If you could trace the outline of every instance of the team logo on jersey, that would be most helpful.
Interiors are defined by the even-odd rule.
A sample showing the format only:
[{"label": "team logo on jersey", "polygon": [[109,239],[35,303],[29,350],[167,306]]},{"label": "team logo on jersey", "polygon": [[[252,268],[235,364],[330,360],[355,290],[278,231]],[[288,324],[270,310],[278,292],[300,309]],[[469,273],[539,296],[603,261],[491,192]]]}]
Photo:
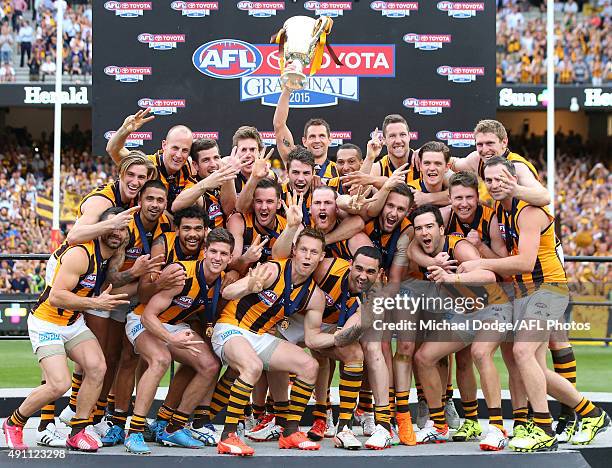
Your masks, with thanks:
[{"label": "team logo on jersey", "polygon": [[138,102],[138,106],[145,109],[150,108],[152,113],[156,115],[168,115],[172,114],[177,113],[179,108],[186,108],[186,99],[161,99],[141,98]]},{"label": "team logo on jersey", "polygon": [[143,33],[138,35],[138,41],[142,43],[148,44],[149,48],[157,50],[169,50],[177,48],[177,43],[181,42],[181,44],[185,42],[185,34],[157,34]]},{"label": "team logo on jersey", "polygon": [[416,49],[427,51],[436,50],[441,49],[445,43],[451,43],[452,37],[450,34],[425,34],[409,33],[403,36],[403,39],[406,43],[413,44]]},{"label": "team logo on jersey", "polygon": [[285,10],[285,1],[239,1],[237,4],[237,8],[244,11],[248,11],[249,16],[258,17],[268,17],[275,16],[278,10]]},{"label": "team logo on jersey", "polygon": [[441,1],[437,3],[438,10],[447,12],[449,16],[460,19],[474,17],[480,11],[484,11],[484,2],[463,2]]},{"label": "team logo on jersey", "polygon": [[419,6],[418,2],[408,2],[386,1],[374,1],[370,3],[371,10],[380,11],[383,16],[391,18],[402,18],[410,16],[411,11],[418,11]]},{"label": "team logo on jersey", "polygon": [[335,303],[334,299],[328,294],[329,293],[324,292],[326,303],[327,306],[330,307],[334,305]]},{"label": "team logo on jersey", "polygon": [[197,132],[192,132],[193,138],[194,140],[199,139],[209,139],[218,140],[219,138],[219,132],[217,131],[195,131]]},{"label": "team logo on jersey", "polygon": [[[276,45],[262,44],[255,45],[234,39],[222,39],[209,42],[197,48],[192,57],[193,64],[202,73],[213,78],[224,79],[240,78],[240,100],[245,101],[259,99],[263,105],[276,106],[281,92],[279,72],[278,48]],[[336,66],[326,51],[323,56],[321,69],[316,75],[308,79],[305,89],[292,92],[290,99],[290,107],[320,107],[337,105],[339,99],[359,101],[359,79],[363,77],[395,77],[395,46],[391,43],[377,45],[336,45],[335,50],[344,66]]]},{"label": "team logo on jersey", "polygon": [[263,57],[259,49],[255,46],[240,40],[230,39],[222,39],[206,43],[197,48],[192,57],[192,61],[195,67],[202,73],[211,77],[221,79],[231,79],[249,75],[261,67],[263,61]]},{"label": "team logo on jersey", "polygon": [[86,288],[88,288],[92,289],[95,287],[97,274],[93,273],[89,274],[79,282],[80,285]]},{"label": "team logo on jersey", "polygon": [[[125,144],[125,148],[135,148],[144,145],[145,141],[152,141],[152,132],[133,132],[128,135]],[[107,131],[104,135],[105,139],[109,140],[116,131]]]},{"label": "team logo on jersey", "polygon": [[152,67],[122,67],[111,65],[104,68],[104,74],[115,77],[116,81],[127,83],[137,82],[143,80],[145,75],[152,75]]},{"label": "team logo on jersey", "polygon": [[352,3],[349,1],[306,1],[304,4],[304,8],[310,11],[314,11],[315,15],[324,15],[330,17],[335,17],[342,16],[345,10],[352,10]]},{"label": "team logo on jersey", "polygon": [[267,306],[271,306],[277,301],[278,297],[278,295],[272,290],[264,290],[259,293],[258,294],[259,299]]},{"label": "team logo on jersey", "polygon": [[171,4],[171,8],[177,11],[181,11],[182,16],[193,17],[200,17],[209,16],[211,13],[211,11],[216,11],[220,8],[218,2],[202,2],[180,1],[173,1]]},{"label": "team logo on jersey", "polygon": [[484,67],[455,67],[444,65],[437,68],[437,73],[442,76],[446,76],[448,79],[448,81],[452,81],[456,83],[466,83],[471,82],[476,80],[477,76],[484,76]]},{"label": "team logo on jersey", "polygon": [[112,1],[108,1],[104,3],[104,8],[110,11],[115,11],[116,16],[125,17],[136,17],[144,15],[144,11],[152,10],[153,6],[152,2],[126,2]]},{"label": "team logo on jersey", "polygon": [[208,212],[209,219],[213,220],[214,219],[218,217],[223,215],[223,212],[221,208],[221,205],[217,203],[212,203],[209,207]]},{"label": "team logo on jersey", "polygon": [[179,296],[174,298],[173,297],[172,303],[176,305],[181,308],[185,309],[191,307],[193,303],[193,298],[192,298],[188,296]]},{"label": "team logo on jersey", "polygon": [[463,148],[466,147],[474,146],[475,144],[473,132],[459,132],[443,130],[436,133],[436,138],[440,140],[446,141],[448,146]]},{"label": "team logo on jersey", "polygon": [[143,252],[141,247],[130,247],[132,248],[126,249],[125,254],[127,258],[132,259],[136,259],[140,256],[141,256]]},{"label": "team logo on jersey", "polygon": [[413,109],[415,113],[422,115],[434,115],[442,113],[444,108],[451,108],[451,99],[425,99],[411,98],[407,98],[402,102],[405,107]]}]

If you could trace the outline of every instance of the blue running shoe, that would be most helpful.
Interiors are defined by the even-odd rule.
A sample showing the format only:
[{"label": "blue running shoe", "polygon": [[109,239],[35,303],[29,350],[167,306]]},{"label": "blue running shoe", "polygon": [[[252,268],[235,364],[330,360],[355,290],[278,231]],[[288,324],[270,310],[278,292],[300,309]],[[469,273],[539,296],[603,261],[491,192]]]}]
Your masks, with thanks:
[{"label": "blue running shoe", "polygon": [[165,429],[162,433],[160,437],[160,444],[167,446],[174,446],[186,448],[202,448],[206,445],[204,443],[192,437],[187,429],[184,428],[179,430],[172,433],[168,433]]},{"label": "blue running shoe", "polygon": [[142,433],[132,433],[126,437],[124,444],[127,452],[138,454],[150,454],[151,451],[144,440]]},{"label": "blue running shoe", "polygon": [[160,439],[161,435],[164,431],[168,423],[168,421],[160,420],[154,420],[149,426],[150,431],[151,431],[154,436],[154,440],[153,441],[160,443],[161,441]]},{"label": "blue running shoe", "polygon": [[112,425],[109,429],[106,434],[102,439],[103,446],[108,447],[117,445],[124,442],[125,438],[125,433],[124,428],[116,425]]}]

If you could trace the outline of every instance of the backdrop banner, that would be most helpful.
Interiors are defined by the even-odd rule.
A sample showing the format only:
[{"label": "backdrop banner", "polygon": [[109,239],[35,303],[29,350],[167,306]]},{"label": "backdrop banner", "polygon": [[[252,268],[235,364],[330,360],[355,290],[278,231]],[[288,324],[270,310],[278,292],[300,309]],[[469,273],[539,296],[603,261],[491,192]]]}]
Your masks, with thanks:
[{"label": "backdrop banner", "polygon": [[128,145],[150,153],[158,149],[167,129],[176,124],[186,124],[199,136],[213,136],[218,138],[222,152],[229,155],[233,132],[241,125],[254,125],[273,142],[272,116],[280,93],[278,45],[267,43],[288,18],[299,15],[333,17],[334,23],[329,39],[343,66],[336,65],[326,50],[320,71],[309,79],[304,89],[293,93],[288,125],[299,143],[305,121],[312,117],[322,117],[329,122],[334,133],[333,146],[351,141],[364,149],[372,131],[381,125],[385,114],[400,113],[409,121],[413,149],[435,138],[448,144],[455,155],[462,156],[474,150],[473,129],[479,119],[495,117],[497,99],[495,83],[495,2],[414,1],[408,2],[363,1],[356,3],[349,1],[324,2],[312,1],[236,1],[196,2],[160,1],[145,2],[94,1],[96,52],[93,101],[94,152],[103,155],[107,141],[126,116],[149,106],[157,118],[128,140]]}]

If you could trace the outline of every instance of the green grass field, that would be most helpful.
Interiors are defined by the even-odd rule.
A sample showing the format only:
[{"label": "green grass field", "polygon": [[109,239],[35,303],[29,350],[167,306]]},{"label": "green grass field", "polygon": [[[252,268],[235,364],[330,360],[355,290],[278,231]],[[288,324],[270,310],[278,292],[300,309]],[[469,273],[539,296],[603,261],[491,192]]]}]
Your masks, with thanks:
[{"label": "green grass field", "polygon": [[[0,388],[34,387],[40,383],[40,370],[31,349],[29,341],[0,341]],[[612,392],[612,348],[605,348],[597,346],[575,346],[575,352],[578,364],[578,385],[580,390],[595,392]],[[496,362],[502,378],[502,387],[507,389],[507,373],[504,368],[499,351],[496,357]],[[168,386],[168,375],[162,382],[162,386]],[[338,382],[337,372],[332,385],[337,386]]]}]

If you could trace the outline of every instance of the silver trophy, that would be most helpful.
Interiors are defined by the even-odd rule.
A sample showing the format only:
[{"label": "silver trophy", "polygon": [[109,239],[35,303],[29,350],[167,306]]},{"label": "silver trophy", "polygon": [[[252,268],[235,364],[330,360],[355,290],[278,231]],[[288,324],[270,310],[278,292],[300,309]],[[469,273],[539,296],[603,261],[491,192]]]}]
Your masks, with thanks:
[{"label": "silver trophy", "polygon": [[294,16],[285,21],[283,28],[273,38],[272,42],[279,44],[279,59],[281,67],[281,82],[282,86],[292,90],[303,89],[306,83],[306,76],[303,70],[310,65],[312,76],[320,67],[327,36],[331,30],[333,23],[330,17],[322,16],[317,19],[305,16]]}]

